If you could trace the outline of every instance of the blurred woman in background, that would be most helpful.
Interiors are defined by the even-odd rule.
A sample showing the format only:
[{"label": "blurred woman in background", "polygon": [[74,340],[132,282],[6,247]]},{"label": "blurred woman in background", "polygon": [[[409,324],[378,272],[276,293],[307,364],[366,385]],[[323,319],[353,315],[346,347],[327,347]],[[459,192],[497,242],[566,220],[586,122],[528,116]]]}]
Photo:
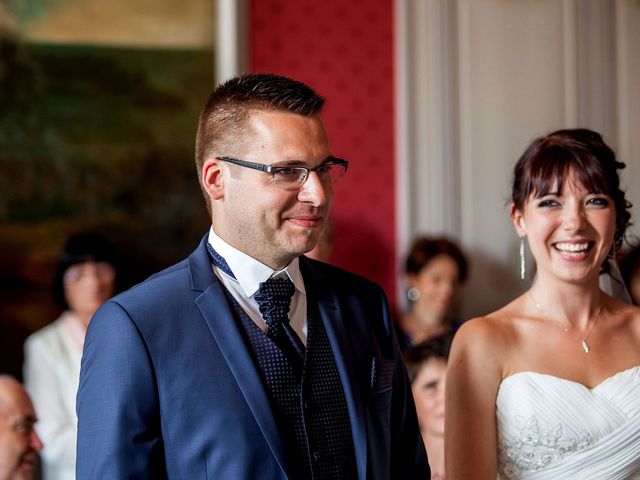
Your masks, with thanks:
[{"label": "blurred woman in background", "polygon": [[445,389],[447,364],[453,333],[448,332],[410,347],[405,353],[405,362],[412,389],[422,437],[426,448],[431,471],[431,480],[444,480],[445,474],[444,440],[445,432]]},{"label": "blurred woman in background", "polygon": [[403,350],[409,346],[449,331],[455,331],[461,322],[454,317],[454,309],[458,294],[467,277],[468,269],[467,259],[459,247],[448,238],[428,238],[424,237],[416,240],[412,246],[406,260],[405,270],[408,289],[407,294],[410,302],[409,311],[399,319],[399,340]]},{"label": "blurred woman in background", "polygon": [[38,419],[36,428],[45,446],[41,453],[44,480],[75,479],[75,456],[77,421],[75,407],[84,337],[90,320],[96,309],[116,292],[116,259],[114,249],[107,239],[97,233],[80,233],[70,237],[60,253],[55,274],[53,288],[55,299],[63,310],[59,318],[49,325],[32,334],[25,342],[25,354],[24,377],[25,385],[32,398]]}]

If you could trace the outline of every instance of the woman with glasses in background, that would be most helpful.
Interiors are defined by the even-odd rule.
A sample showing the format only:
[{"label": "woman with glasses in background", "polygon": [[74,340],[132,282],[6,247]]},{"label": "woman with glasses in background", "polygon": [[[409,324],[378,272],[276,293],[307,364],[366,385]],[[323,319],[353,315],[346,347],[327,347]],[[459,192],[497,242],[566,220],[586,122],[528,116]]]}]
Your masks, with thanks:
[{"label": "woman with glasses in background", "polygon": [[59,318],[49,325],[34,333],[25,341],[24,383],[31,395],[38,419],[36,428],[45,446],[42,451],[43,475],[44,480],[75,479],[75,456],[77,423],[75,404],[84,339],[89,322],[98,307],[116,292],[116,258],[114,249],[107,239],[97,233],[80,233],[70,237],[60,253],[55,273],[53,288],[55,299],[63,311]]}]

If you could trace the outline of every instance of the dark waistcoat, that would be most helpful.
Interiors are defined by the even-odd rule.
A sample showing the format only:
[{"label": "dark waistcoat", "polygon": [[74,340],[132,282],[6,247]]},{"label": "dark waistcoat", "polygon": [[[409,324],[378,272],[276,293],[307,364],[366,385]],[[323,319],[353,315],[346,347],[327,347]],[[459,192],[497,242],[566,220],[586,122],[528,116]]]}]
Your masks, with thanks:
[{"label": "dark waistcoat", "polygon": [[227,297],[259,371],[269,398],[286,454],[289,469],[294,479],[357,479],[357,470],[349,417],[345,397],[329,340],[312,298],[308,295],[308,325],[307,346],[303,364],[285,355],[278,347],[250,318],[225,288]]}]

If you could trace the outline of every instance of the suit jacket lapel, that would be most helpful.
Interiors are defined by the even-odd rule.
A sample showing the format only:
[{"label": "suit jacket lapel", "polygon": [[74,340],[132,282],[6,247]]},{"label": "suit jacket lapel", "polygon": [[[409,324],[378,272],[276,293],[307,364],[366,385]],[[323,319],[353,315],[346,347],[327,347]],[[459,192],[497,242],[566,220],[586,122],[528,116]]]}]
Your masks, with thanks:
[{"label": "suit jacket lapel", "polygon": [[263,387],[262,381],[229,306],[221,284],[212,270],[205,244],[207,237],[206,235],[197,250],[189,257],[188,262],[192,279],[192,289],[204,292],[196,298],[196,303],[223,356],[245,399],[281,468],[285,472],[287,471],[283,446],[267,395]]},{"label": "suit jacket lapel", "polygon": [[362,479],[366,478],[367,452],[367,447],[364,404],[362,398],[356,359],[353,354],[336,292],[331,287],[331,282],[323,277],[305,257],[300,257],[300,265],[308,300],[315,298],[322,322],[330,342],[336,364],[340,377],[349,413],[359,476]]}]

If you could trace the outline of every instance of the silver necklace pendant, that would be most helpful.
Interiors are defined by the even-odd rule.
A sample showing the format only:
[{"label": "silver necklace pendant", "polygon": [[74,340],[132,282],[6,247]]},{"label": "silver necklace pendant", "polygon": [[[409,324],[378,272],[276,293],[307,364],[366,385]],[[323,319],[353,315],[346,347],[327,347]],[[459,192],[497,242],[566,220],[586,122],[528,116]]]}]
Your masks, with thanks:
[{"label": "silver necklace pendant", "polygon": [[[565,334],[569,331],[569,326],[564,326],[557,320],[550,315],[539,302],[538,303],[529,289],[529,295],[535,306],[538,311],[558,325],[559,328],[562,329]],[[598,309],[590,329],[585,338],[581,341],[581,345],[585,353],[590,353],[590,347],[587,341],[593,331],[598,320],[602,309],[602,303]]]}]

